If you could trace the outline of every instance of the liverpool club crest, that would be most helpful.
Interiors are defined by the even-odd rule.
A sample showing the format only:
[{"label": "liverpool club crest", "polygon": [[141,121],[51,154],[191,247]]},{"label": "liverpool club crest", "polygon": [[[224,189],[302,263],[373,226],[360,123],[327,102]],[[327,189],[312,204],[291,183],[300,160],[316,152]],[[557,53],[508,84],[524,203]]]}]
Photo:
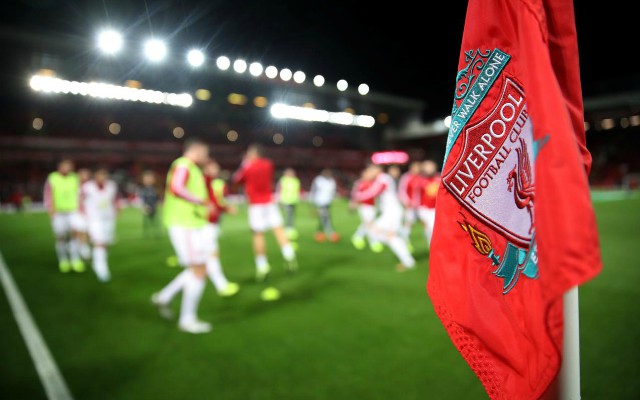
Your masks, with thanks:
[{"label": "liverpool club crest", "polygon": [[467,67],[459,72],[451,126],[448,139],[443,174],[443,184],[446,189],[478,223],[474,224],[463,217],[459,224],[469,235],[476,251],[487,257],[493,268],[492,273],[504,280],[503,293],[508,293],[516,284],[521,273],[530,278],[537,278],[538,274],[535,240],[534,206],[535,202],[535,170],[533,162],[539,147],[534,141],[532,124],[528,114],[525,92],[515,80],[504,74],[504,69],[511,57],[504,52],[497,49],[491,51],[467,51]]}]

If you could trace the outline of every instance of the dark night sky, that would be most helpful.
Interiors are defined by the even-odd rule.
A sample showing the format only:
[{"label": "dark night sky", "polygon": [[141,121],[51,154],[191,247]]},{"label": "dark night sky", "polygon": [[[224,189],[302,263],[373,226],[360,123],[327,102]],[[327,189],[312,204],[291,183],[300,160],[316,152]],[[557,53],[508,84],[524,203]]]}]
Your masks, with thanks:
[{"label": "dark night sky", "polygon": [[[172,52],[184,51],[191,46],[204,46],[211,60],[222,54],[234,57],[306,71],[307,76],[322,74],[332,83],[344,77],[353,87],[362,82],[368,83],[372,90],[424,100],[428,103],[427,115],[441,115],[449,111],[462,35],[467,2],[458,0],[436,2],[353,2],[330,0],[315,2],[285,1],[220,1],[214,0],[138,1],[17,0],[4,4],[0,19],[3,25],[24,27],[35,33],[59,32],[80,37],[92,37],[101,26],[111,25],[124,31],[132,46],[134,41],[141,41],[151,34],[168,40]],[[627,61],[637,46],[633,45],[637,13],[629,8],[633,2],[588,2],[576,1],[576,19],[581,57],[581,74],[585,96],[602,92],[607,88],[601,83],[613,80],[624,81],[636,76],[638,68]]]}]

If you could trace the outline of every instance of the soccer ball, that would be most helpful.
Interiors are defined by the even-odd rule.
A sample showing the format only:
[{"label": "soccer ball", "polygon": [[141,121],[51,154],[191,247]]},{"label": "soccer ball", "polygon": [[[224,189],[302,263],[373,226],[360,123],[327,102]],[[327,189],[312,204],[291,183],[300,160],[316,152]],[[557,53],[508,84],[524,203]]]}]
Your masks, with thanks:
[{"label": "soccer ball", "polygon": [[264,301],[273,301],[278,300],[281,296],[280,291],[274,287],[266,287],[261,293],[261,299]]},{"label": "soccer ball", "polygon": [[170,255],[172,256],[167,257],[166,262],[167,266],[170,267],[178,267],[179,265],[177,257],[174,255]]}]

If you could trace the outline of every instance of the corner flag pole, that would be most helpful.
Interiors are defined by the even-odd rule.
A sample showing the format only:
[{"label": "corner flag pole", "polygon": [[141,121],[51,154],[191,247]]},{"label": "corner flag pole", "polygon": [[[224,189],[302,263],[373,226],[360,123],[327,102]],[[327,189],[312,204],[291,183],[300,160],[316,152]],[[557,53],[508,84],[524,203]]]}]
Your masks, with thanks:
[{"label": "corner flag pole", "polygon": [[579,306],[578,287],[576,286],[565,293],[563,297],[564,326],[563,335],[562,363],[559,375],[559,400],[580,400],[581,396],[580,391],[580,352],[579,329]]}]

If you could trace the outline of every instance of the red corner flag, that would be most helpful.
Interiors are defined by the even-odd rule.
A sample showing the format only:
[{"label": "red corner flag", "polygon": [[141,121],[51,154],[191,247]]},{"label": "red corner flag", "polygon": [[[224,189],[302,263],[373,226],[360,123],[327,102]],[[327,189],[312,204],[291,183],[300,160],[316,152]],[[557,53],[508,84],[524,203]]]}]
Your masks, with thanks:
[{"label": "red corner flag", "polygon": [[557,375],[562,361],[563,319],[563,293],[597,275],[602,269],[596,221],[591,202],[587,177],[592,159],[586,149],[578,52],[572,0],[469,0],[459,62],[451,122],[442,172],[443,183],[438,193],[436,219],[431,251],[427,290],[436,312],[456,347],[481,381],[490,399],[539,399]]}]

